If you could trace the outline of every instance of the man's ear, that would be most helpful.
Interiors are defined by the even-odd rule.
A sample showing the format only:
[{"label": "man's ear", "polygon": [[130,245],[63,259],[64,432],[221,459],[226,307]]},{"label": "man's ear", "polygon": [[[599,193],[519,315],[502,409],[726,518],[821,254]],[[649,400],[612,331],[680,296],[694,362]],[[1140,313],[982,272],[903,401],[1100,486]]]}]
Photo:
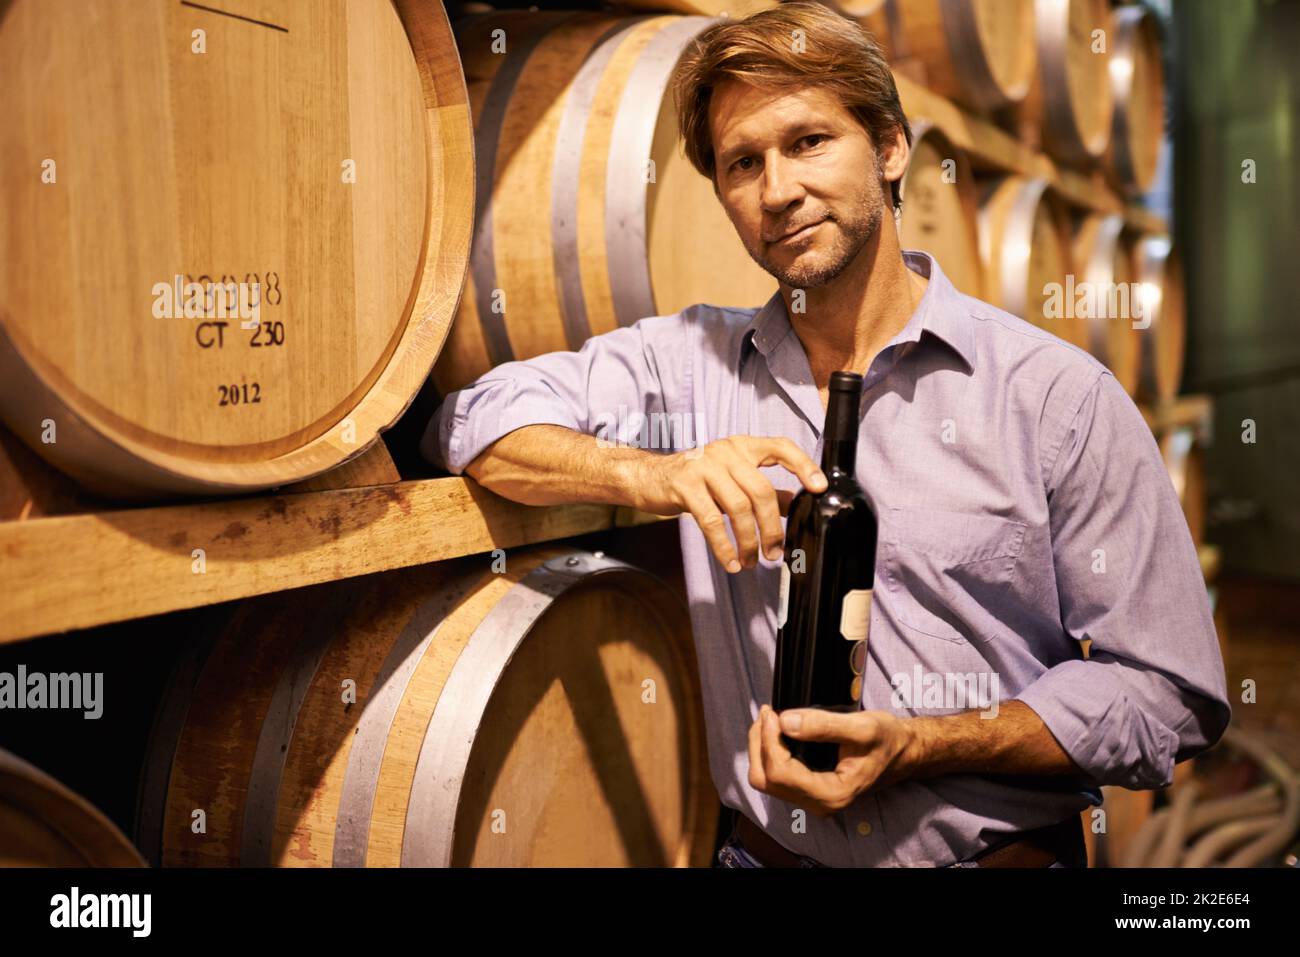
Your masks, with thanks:
[{"label": "man's ear", "polygon": [[910,149],[901,126],[896,129],[892,138],[885,141],[883,149],[883,167],[885,178],[889,183],[899,180],[906,171],[910,158]]}]

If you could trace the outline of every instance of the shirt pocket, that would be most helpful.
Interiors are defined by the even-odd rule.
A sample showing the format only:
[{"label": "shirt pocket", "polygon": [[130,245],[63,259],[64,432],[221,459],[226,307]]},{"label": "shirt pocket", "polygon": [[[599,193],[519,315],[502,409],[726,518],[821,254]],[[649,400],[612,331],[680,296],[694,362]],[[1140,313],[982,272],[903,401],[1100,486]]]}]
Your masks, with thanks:
[{"label": "shirt pocket", "polygon": [[923,634],[957,643],[967,643],[969,635],[978,634],[979,622],[1008,599],[1010,583],[1028,525],[989,514],[913,507],[887,507],[882,537],[884,544],[884,573],[893,611],[903,624]]}]

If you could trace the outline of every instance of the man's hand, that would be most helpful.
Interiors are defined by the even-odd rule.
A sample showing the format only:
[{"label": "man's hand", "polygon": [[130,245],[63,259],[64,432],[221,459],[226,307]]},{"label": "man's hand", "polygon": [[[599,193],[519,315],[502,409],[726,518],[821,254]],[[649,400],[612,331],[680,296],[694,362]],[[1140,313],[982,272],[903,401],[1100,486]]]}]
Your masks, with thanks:
[{"label": "man's hand", "polygon": [[[902,719],[884,711],[832,712],[811,708],[788,709],[779,715],[764,703],[749,733],[750,783],[754,788],[806,809],[821,817],[828,817],[848,807],[859,794],[871,788],[880,788],[907,778],[917,742],[910,719]],[[780,732],[799,740],[840,742],[838,766],[831,772],[814,772],[791,755],[780,739]]]},{"label": "man's hand", "polygon": [[[653,514],[670,515],[691,512],[717,558],[730,573],[756,565],[759,546],[773,560],[781,558],[784,536],[780,520],[794,494],[784,491],[779,493],[758,468],[780,464],[797,476],[810,491],[819,492],[826,488],[826,479],[815,462],[796,444],[788,438],[735,435],[709,443],[701,448],[666,455],[651,455],[638,462],[644,468],[636,484],[636,508]],[[736,541],[734,546],[727,534],[723,513],[729,518]]]}]

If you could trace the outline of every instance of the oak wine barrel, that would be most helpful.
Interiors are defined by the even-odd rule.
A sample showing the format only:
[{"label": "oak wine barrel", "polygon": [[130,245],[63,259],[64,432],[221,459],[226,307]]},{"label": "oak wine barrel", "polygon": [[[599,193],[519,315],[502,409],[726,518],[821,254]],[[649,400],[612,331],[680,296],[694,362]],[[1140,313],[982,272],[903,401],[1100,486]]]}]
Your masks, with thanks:
[{"label": "oak wine barrel", "polygon": [[1198,548],[1204,541],[1206,514],[1206,492],[1203,451],[1193,428],[1179,427],[1170,430],[1161,438],[1160,449],[1172,482],[1176,491],[1194,543]]},{"label": "oak wine barrel", "polygon": [[1088,322],[1078,317],[1066,293],[1069,286],[1068,276],[1074,272],[1069,217],[1063,202],[1049,188],[1044,179],[1009,176],[993,179],[986,185],[978,217],[980,249],[985,268],[988,301],[1081,348],[1088,348]]},{"label": "oak wine barrel", "polygon": [[715,19],[677,16],[620,17],[605,13],[503,12],[459,19],[456,34],[468,83],[475,130],[478,185],[470,273],[451,334],[433,373],[442,394],[464,385],[503,362],[579,347],[589,338],[653,315],[672,313],[696,302],[749,308],[763,304],[776,289],[776,281],[751,260],[708,181],[694,170],[680,149],[669,77],[685,45]]},{"label": "oak wine barrel", "polygon": [[1109,72],[1113,39],[1112,20],[1107,0],[1035,0],[1035,26],[1038,70],[1028,94],[1013,114],[1021,137],[1031,142],[1040,141],[1042,148],[1061,163],[1087,168],[1101,159],[1109,143],[1114,106]]},{"label": "oak wine barrel", "polygon": [[887,0],[885,19],[888,25],[891,60],[914,58],[923,66],[925,85],[944,96],[978,111],[992,111],[1021,101],[1030,90],[1036,59],[1033,0]]},{"label": "oak wine barrel", "polygon": [[0,748],[0,867],[136,867],[146,865],[142,856],[112,821],[82,797],[26,761]]},{"label": "oak wine barrel", "polygon": [[1115,106],[1110,146],[1106,155],[1106,165],[1112,179],[1131,195],[1145,193],[1150,187],[1156,175],[1165,122],[1165,87],[1160,28],[1156,15],[1143,6],[1130,6],[1114,10],[1113,48],[1110,66],[1111,88]]},{"label": "oak wine barrel", "polygon": [[979,299],[985,299],[984,267],[981,260],[977,227],[978,189],[968,158],[935,126],[921,122],[913,127],[914,138],[908,168],[902,180],[902,209],[900,227],[900,246],[905,249],[921,249],[934,255],[946,275],[961,292]]},{"label": "oak wine barrel", "polygon": [[1134,272],[1140,287],[1143,309],[1141,320],[1141,360],[1138,395],[1146,402],[1157,403],[1169,400],[1177,395],[1181,384],[1184,359],[1186,328],[1184,276],[1180,254],[1167,235],[1146,235],[1133,242]]},{"label": "oak wine barrel", "polygon": [[266,20],[168,0],[84,0],[75,4],[12,0],[0,20],[0,86],[5,98],[5,122],[0,125],[0,216],[22,228],[0,231],[0,414],[21,439],[97,493],[125,497],[253,491],[311,478],[363,452],[403,412],[426,378],[447,332],[463,283],[472,226],[473,144],[464,79],[443,4],[424,0],[342,0],[264,5]]},{"label": "oak wine barrel", "polygon": [[602,554],[551,547],[508,555],[499,571],[488,570],[490,556],[440,563],[247,601],[206,649],[197,643],[182,661],[155,725],[139,806],[137,833],[141,848],[168,866],[704,866],[711,852],[718,807],[708,768],[700,694],[688,613],[680,597],[657,577]]},{"label": "oak wine barrel", "polygon": [[1088,284],[1092,291],[1085,307],[1088,314],[1088,348],[1095,357],[1109,368],[1116,380],[1130,396],[1136,395],[1140,370],[1141,342],[1140,332],[1134,327],[1135,311],[1133,306],[1140,291],[1134,280],[1130,251],[1124,239],[1125,222],[1122,215],[1087,213],[1079,221],[1074,237],[1074,260],[1078,271],[1077,280]]}]

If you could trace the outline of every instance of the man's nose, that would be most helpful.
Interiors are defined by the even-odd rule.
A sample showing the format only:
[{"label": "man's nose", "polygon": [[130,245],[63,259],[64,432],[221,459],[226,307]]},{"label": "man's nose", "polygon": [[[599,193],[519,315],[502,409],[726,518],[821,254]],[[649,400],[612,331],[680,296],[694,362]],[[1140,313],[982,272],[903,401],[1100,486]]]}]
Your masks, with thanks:
[{"label": "man's nose", "polygon": [[779,154],[768,158],[765,162],[762,201],[763,208],[770,212],[780,212],[802,196],[803,190],[789,160]]}]

